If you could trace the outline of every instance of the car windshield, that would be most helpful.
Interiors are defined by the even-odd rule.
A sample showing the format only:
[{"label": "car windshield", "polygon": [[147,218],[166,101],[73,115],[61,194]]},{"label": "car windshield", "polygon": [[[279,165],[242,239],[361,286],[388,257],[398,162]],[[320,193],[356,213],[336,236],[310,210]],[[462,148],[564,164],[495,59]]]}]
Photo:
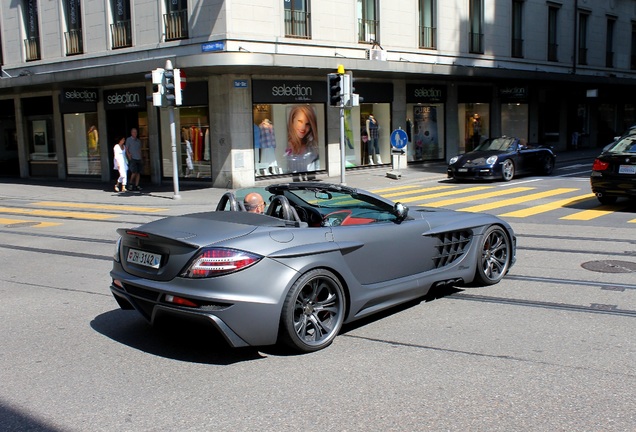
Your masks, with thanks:
[{"label": "car windshield", "polygon": [[608,153],[636,153],[636,132],[620,138],[617,142],[606,151]]},{"label": "car windshield", "polygon": [[510,137],[500,137],[486,140],[474,149],[476,151],[505,151],[509,149],[514,143],[515,139]]},{"label": "car windshield", "polygon": [[354,208],[361,208],[379,211],[391,211],[392,207],[385,203],[376,200],[371,197],[364,195],[352,194],[344,192],[315,190],[309,189],[288,190],[287,193],[295,196],[304,202],[312,206],[319,208],[333,209]]}]

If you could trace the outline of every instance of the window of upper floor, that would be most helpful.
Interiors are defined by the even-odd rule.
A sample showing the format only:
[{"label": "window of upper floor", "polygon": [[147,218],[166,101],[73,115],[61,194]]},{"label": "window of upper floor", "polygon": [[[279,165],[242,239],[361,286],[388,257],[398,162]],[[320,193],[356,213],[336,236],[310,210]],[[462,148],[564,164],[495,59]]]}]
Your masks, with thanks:
[{"label": "window of upper floor", "polygon": [[357,0],[358,35],[358,42],[375,44],[380,42],[379,36],[379,23],[377,1],[375,0]]},{"label": "window of upper floor", "polygon": [[38,7],[38,0],[22,0],[21,4],[22,10],[23,28],[25,37],[24,42],[25,61],[30,61],[41,60]]},{"label": "window of upper floor", "polygon": [[512,11],[511,34],[511,56],[517,58],[523,58],[523,10],[524,0],[512,0]]},{"label": "window of upper floor", "polygon": [[419,48],[434,49],[437,49],[436,8],[437,0],[419,0]]},{"label": "window of upper floor", "polygon": [[62,0],[63,19],[65,26],[65,30],[64,35],[66,51],[67,56],[75,55],[83,53],[82,19],[81,18],[81,0]]},{"label": "window of upper floor", "polygon": [[618,17],[612,16],[607,16],[606,35],[606,57],[605,66],[608,68],[614,68],[614,43],[615,25]]},{"label": "window of upper floor", "polygon": [[111,22],[110,26],[111,46],[112,49],[116,49],[130,47],[133,45],[131,19],[131,11],[130,0],[109,0]]},{"label": "window of upper floor", "polygon": [[311,37],[310,17],[309,0],[283,0],[284,6],[285,36],[295,38],[310,39]]},{"label": "window of upper floor", "polygon": [[468,22],[469,26],[469,52],[472,53],[483,54],[484,52],[483,30],[484,26],[484,9],[483,0],[469,0],[469,18]]},{"label": "window of upper floor", "polygon": [[579,11],[578,16],[578,39],[577,43],[578,49],[578,65],[587,65],[588,63],[587,54],[588,56],[588,29],[590,13],[586,11]]},{"label": "window of upper floor", "polygon": [[558,19],[559,15],[560,5],[550,4],[548,6],[548,24],[547,31],[548,29],[547,40],[548,45],[547,48],[547,57],[548,61],[558,62]]},{"label": "window of upper floor", "polygon": [[631,46],[630,65],[630,69],[632,70],[636,70],[636,22],[632,22],[631,31]]},{"label": "window of upper floor", "polygon": [[187,0],[165,0],[165,14],[163,15],[164,21],[164,37],[165,41],[170,41],[174,40],[187,39],[189,35]]}]

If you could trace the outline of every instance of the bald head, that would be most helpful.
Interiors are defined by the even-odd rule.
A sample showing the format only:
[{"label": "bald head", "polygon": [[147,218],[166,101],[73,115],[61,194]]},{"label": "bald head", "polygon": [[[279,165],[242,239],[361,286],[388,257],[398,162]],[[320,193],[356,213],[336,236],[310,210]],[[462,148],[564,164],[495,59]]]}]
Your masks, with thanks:
[{"label": "bald head", "polygon": [[263,198],[259,193],[253,192],[246,195],[244,199],[244,205],[245,209],[249,212],[258,213],[263,213],[265,205]]}]

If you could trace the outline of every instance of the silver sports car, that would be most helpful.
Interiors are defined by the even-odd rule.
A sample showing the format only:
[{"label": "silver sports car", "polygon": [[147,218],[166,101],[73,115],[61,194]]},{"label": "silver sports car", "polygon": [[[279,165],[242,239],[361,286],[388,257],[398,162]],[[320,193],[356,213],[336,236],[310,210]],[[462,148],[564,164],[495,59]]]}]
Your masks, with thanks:
[{"label": "silver sports car", "polygon": [[340,331],[342,325],[410,300],[425,296],[431,288],[440,285],[491,285],[499,282],[515,262],[516,238],[511,227],[496,216],[419,207],[408,208],[368,192],[344,186],[317,182],[272,185],[260,190],[267,204],[264,215],[245,211],[242,198],[254,189],[226,193],[213,211],[165,218],[131,229],[120,229],[113,266],[111,291],[122,309],[135,309],[151,323],[161,314],[190,316],[211,323],[233,347],[270,345],[282,341],[302,352],[316,351],[329,345]]}]

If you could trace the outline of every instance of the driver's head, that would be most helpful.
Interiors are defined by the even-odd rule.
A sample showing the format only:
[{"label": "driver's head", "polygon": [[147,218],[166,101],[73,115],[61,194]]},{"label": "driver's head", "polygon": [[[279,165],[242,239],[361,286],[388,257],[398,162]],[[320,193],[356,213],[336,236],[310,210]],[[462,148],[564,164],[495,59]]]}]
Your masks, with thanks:
[{"label": "driver's head", "polygon": [[249,212],[258,213],[264,213],[265,204],[263,198],[258,192],[253,192],[246,195],[244,199],[244,205],[245,209]]}]

